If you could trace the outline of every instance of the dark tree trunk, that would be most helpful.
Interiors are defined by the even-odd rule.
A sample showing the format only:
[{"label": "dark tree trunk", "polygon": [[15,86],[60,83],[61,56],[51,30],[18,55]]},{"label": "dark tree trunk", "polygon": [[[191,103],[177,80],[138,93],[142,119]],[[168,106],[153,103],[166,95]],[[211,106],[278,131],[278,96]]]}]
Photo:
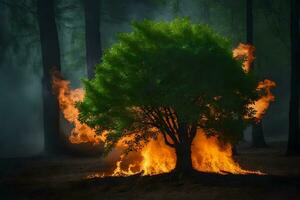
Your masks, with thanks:
[{"label": "dark tree trunk", "polygon": [[262,123],[260,122],[258,123],[253,125],[252,130],[253,128],[252,133],[252,146],[255,147],[260,148],[265,147],[267,146],[265,140],[264,136],[263,131]]},{"label": "dark tree trunk", "polygon": [[100,27],[100,1],[98,0],[86,0],[84,1],[85,11],[85,22],[86,44],[86,50],[87,70],[87,74],[89,79],[93,78],[94,77],[95,69],[95,65],[100,62],[101,54],[101,48]]},{"label": "dark tree trunk", "polygon": [[180,4],[179,0],[175,0],[173,3],[172,8],[172,10],[174,17],[178,17],[179,16],[180,8]]},{"label": "dark tree trunk", "polygon": [[246,35],[247,39],[247,43],[253,45],[253,1],[251,0],[247,0],[246,11],[246,25],[247,37]]},{"label": "dark tree trunk", "polygon": [[237,144],[233,144],[232,149],[232,155],[234,156],[238,155]]},{"label": "dark tree trunk", "polygon": [[[179,123],[179,132],[180,142],[175,146],[175,150],[177,158],[175,169],[176,174],[177,173],[184,174],[188,174],[192,172],[193,171],[191,155],[191,145],[195,134],[197,129],[195,128],[193,129],[193,133],[191,130],[190,134],[188,134],[185,123]],[[188,135],[194,135],[189,137]]]},{"label": "dark tree trunk", "polygon": [[291,94],[290,99],[289,122],[289,134],[287,152],[288,155],[300,155],[300,138],[299,133],[300,135],[299,118],[299,96],[300,92],[299,88],[300,82],[300,61],[299,57],[300,53],[300,45],[299,16],[300,3],[299,0],[291,0]]},{"label": "dark tree trunk", "polygon": [[176,174],[177,173],[181,173],[185,174],[189,173],[193,171],[191,155],[191,146],[192,145],[188,144],[181,143],[175,150],[177,158],[175,169]]},{"label": "dark tree trunk", "polygon": [[[254,44],[253,39],[253,0],[247,0],[246,11],[246,16],[247,36],[247,43],[252,45]],[[252,146],[259,147],[266,147],[266,144],[264,138],[262,124],[262,119],[259,123],[255,123],[253,126],[252,131]]]},{"label": "dark tree trunk", "polygon": [[60,55],[58,37],[56,24],[55,20],[54,5],[54,0],[38,0],[37,3],[38,21],[40,32],[41,49],[42,53],[43,69],[42,86],[43,84],[43,106],[44,128],[44,138],[45,152],[49,154],[57,153],[60,151],[61,145],[60,135],[59,128],[59,108],[57,100],[55,96],[52,91],[51,76],[51,71],[56,70],[60,71]]},{"label": "dark tree trunk", "polygon": [[202,16],[206,24],[210,24],[211,20],[210,22],[210,7],[208,2],[206,0],[204,3],[203,1],[202,10]]}]

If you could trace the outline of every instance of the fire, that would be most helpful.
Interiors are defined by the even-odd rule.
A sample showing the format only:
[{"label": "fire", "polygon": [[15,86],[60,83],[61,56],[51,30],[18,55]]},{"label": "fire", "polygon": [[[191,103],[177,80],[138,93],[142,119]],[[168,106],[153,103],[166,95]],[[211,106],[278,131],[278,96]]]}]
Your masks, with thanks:
[{"label": "fire", "polygon": [[266,80],[259,82],[257,89],[258,91],[262,91],[265,92],[265,95],[264,95],[257,101],[253,104],[249,105],[256,111],[255,115],[256,121],[259,122],[262,118],[269,106],[271,101],[272,102],[275,101],[275,96],[271,93],[271,89],[275,87],[276,85],[276,83],[270,80],[266,79]]},{"label": "fire", "polygon": [[247,73],[251,70],[252,63],[253,63],[255,59],[254,55],[255,47],[251,45],[245,44],[240,43],[238,47],[233,50],[233,57],[237,59],[244,59],[243,66],[244,71]]},{"label": "fire", "polygon": [[[255,115],[255,119],[258,123],[260,121],[268,108],[271,102],[275,101],[275,96],[271,93],[271,89],[275,87],[276,83],[270,80],[266,79],[264,81],[260,81],[257,87],[258,92],[262,92],[266,93],[257,101],[253,103],[255,104],[248,105],[256,112]],[[243,61],[243,68],[245,72],[245,73],[249,73],[250,71],[255,58],[254,54],[255,48],[254,46],[248,44],[244,44],[240,43],[237,48],[233,50],[233,57],[237,59],[242,59]]]},{"label": "fire", "polygon": [[192,159],[194,168],[200,171],[207,172],[211,172],[223,174],[231,173],[232,174],[264,174],[258,171],[251,171],[242,169],[239,164],[234,161],[232,155],[232,146],[229,144],[221,144],[216,136],[207,137],[203,130],[199,130],[193,142],[192,147]]},{"label": "fire", "polygon": [[[137,174],[144,175],[152,175],[170,172],[175,168],[176,160],[176,155],[174,149],[166,145],[160,133],[156,138],[151,140],[138,152],[131,152],[127,155],[121,153],[117,155],[119,158],[115,163],[114,168],[105,172],[92,174],[87,178],[110,176],[128,176]],[[258,171],[250,171],[242,169],[234,160],[232,154],[232,145],[221,143],[216,136],[207,137],[203,130],[198,130],[191,147],[192,153],[192,160],[193,166],[196,170],[204,172],[212,172],[222,174],[247,174],[251,173],[260,174],[264,174]],[[81,89],[70,89],[70,82],[62,79],[58,73],[54,73],[53,78],[53,87],[57,95],[59,105],[65,119],[69,122],[74,125],[74,127],[69,138],[70,142],[75,144],[87,142],[97,144],[105,142],[105,136],[98,136],[95,131],[86,125],[79,122],[78,118],[79,112],[75,105],[77,101],[82,101],[84,97],[84,91]],[[274,101],[274,97],[269,89],[275,87],[275,83],[269,80],[265,80],[258,83],[257,91],[264,91],[264,95],[254,104],[248,105],[256,111],[255,117],[259,121],[269,106],[270,102]],[[245,73],[249,73],[251,65],[254,60],[254,47],[245,44],[241,44],[232,52],[235,59],[244,59],[243,66]],[[121,150],[127,147],[126,141],[125,143],[126,138],[116,144],[116,149]],[[107,160],[109,160],[112,155],[108,155]]]},{"label": "fire", "polygon": [[94,144],[98,144],[104,141],[104,138],[99,136],[100,135],[95,134],[94,130],[89,127],[85,124],[80,123],[78,119],[79,112],[75,105],[77,101],[82,101],[84,97],[84,90],[80,88],[72,90],[70,88],[70,81],[63,80],[58,72],[53,73],[52,85],[58,99],[60,109],[64,117],[68,122],[74,126],[69,137],[70,142],[75,144],[89,142]]},{"label": "fire", "polygon": [[[141,152],[137,152],[143,159],[138,159],[137,157],[133,157],[134,159],[129,158],[122,154],[116,163],[115,168],[112,172],[102,172],[93,174],[87,177],[92,178],[110,176],[127,176],[139,174],[144,175],[153,175],[170,172],[175,168],[176,160],[176,155],[174,150],[165,144],[161,135],[160,134],[156,140],[152,140],[143,148]],[[210,172],[222,174],[258,174],[263,175],[263,173],[259,171],[255,171],[245,170],[240,167],[239,164],[234,161],[232,155],[232,148],[230,144],[221,144],[217,137],[213,136],[209,137],[206,136],[203,130],[199,130],[192,144],[192,158],[193,166],[196,170],[204,172]]]}]

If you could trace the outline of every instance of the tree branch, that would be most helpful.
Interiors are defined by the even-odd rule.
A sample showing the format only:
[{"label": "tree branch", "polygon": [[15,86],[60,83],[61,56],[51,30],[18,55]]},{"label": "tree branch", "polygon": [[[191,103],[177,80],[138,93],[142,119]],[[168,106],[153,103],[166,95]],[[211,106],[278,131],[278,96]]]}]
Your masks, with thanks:
[{"label": "tree branch", "polygon": [[175,148],[175,145],[170,143],[167,138],[166,133],[162,132],[162,134],[164,138],[165,144],[173,148]]},{"label": "tree branch", "polygon": [[173,132],[169,129],[161,115],[160,111],[158,109],[158,113],[154,108],[147,107],[143,107],[145,108],[141,108],[144,113],[148,118],[148,119],[152,121],[153,125],[154,123],[156,128],[157,127],[162,133],[167,134],[173,140],[174,144],[178,144],[179,143]]},{"label": "tree branch", "polygon": [[166,132],[171,138],[173,140],[175,144],[178,144],[179,142],[178,138],[176,136],[176,132],[172,132],[170,128],[168,126],[162,115],[162,114],[159,109],[157,109],[153,108],[153,113],[155,113],[162,126],[163,126]]}]

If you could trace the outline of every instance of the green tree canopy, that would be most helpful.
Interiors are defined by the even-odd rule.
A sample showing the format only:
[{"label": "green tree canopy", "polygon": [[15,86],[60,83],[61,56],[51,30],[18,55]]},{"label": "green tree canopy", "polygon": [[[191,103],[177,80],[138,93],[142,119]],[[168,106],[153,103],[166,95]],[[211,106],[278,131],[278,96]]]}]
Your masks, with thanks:
[{"label": "green tree canopy", "polygon": [[206,26],[192,23],[187,19],[176,19],[170,22],[157,22],[151,21],[133,22],[133,32],[120,34],[117,42],[106,51],[102,59],[102,63],[97,66],[95,79],[85,82],[85,89],[86,93],[84,101],[78,104],[80,111],[80,120],[100,132],[108,131],[108,138],[105,146],[110,149],[118,140],[127,135],[134,135],[130,147],[134,147],[142,141],[146,141],[158,132],[164,136],[165,143],[176,150],[177,156],[177,168],[184,169],[191,167],[179,163],[190,162],[190,155],[190,146],[198,129],[204,129],[208,135],[217,134],[221,139],[232,141],[238,139],[248,122],[253,116],[253,112],[247,105],[255,100],[258,96],[256,90],[257,83],[253,75],[244,73],[240,62],[233,59],[229,42]]}]

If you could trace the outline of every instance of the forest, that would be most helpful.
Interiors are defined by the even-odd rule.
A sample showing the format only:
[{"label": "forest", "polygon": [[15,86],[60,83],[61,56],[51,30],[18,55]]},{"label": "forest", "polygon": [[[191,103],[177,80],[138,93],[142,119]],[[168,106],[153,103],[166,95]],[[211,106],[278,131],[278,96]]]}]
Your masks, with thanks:
[{"label": "forest", "polygon": [[296,0],[62,0],[0,0],[0,86],[2,93],[0,100],[0,199],[159,199],[300,199],[300,194],[300,35],[300,2]]}]

